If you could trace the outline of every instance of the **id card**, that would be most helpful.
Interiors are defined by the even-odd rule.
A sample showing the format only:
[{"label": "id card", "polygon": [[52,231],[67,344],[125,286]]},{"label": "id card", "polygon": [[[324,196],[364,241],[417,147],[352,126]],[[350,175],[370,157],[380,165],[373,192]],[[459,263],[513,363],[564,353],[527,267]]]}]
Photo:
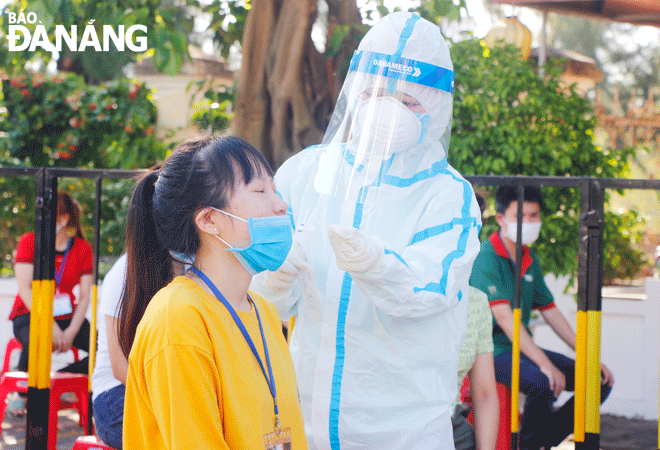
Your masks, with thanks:
[{"label": "id card", "polygon": [[53,316],[56,317],[73,313],[70,297],[68,293],[60,293],[59,290],[56,290],[53,303]]},{"label": "id card", "polygon": [[287,427],[288,428],[283,428],[264,435],[264,442],[266,450],[290,450],[292,438],[291,433],[291,429]]}]

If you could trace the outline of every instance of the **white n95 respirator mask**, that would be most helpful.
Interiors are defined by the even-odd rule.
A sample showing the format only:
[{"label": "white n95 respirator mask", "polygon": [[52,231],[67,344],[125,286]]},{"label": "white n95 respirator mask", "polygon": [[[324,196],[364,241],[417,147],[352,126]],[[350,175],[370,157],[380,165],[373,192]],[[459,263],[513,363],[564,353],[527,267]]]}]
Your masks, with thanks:
[{"label": "white n95 respirator mask", "polygon": [[415,113],[410,110],[394,97],[384,96],[361,101],[356,108],[353,130],[354,138],[358,138],[358,145],[370,148],[386,157],[406,150],[421,140],[423,127],[422,123]]}]

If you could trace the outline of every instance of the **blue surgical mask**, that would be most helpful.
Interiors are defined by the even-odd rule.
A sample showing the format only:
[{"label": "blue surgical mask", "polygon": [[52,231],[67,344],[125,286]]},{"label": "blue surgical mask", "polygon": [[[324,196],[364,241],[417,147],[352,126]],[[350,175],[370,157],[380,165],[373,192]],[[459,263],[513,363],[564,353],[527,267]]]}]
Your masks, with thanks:
[{"label": "blue surgical mask", "polygon": [[257,274],[266,270],[275,271],[283,264],[292,246],[292,224],[291,217],[287,214],[282,216],[252,217],[247,220],[213,207],[212,209],[244,222],[248,223],[251,245],[243,249],[233,247],[219,236],[215,235],[221,242],[225,244],[228,248],[251,275]]}]

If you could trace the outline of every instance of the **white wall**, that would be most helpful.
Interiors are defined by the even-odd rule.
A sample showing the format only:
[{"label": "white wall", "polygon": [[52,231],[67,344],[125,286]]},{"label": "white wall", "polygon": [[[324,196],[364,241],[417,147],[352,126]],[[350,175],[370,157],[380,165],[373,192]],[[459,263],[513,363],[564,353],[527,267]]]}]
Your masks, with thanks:
[{"label": "white wall", "polygon": [[[660,280],[647,278],[645,288],[603,288],[601,323],[601,361],[612,371],[616,381],[613,389],[608,398],[601,407],[601,412],[630,417],[642,417],[649,420],[658,420],[658,395],[660,356]],[[563,293],[567,278],[557,280],[554,276],[547,276],[546,281],[555,298],[558,308],[564,313],[572,327],[576,329],[576,317],[577,305],[574,295]],[[542,322],[534,328],[534,340],[541,347],[574,357],[574,353],[557,337],[547,324]]]}]

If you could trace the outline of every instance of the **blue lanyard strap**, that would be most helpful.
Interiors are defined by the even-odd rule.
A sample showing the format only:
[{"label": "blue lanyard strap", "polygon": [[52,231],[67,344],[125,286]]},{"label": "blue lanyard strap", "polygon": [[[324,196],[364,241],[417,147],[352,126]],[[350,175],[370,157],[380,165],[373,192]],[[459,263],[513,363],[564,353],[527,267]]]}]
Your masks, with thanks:
[{"label": "blue lanyard strap", "polygon": [[209,278],[205,274],[195,267],[191,265],[190,270],[202,280],[213,292],[220,301],[228,310],[245,339],[260,366],[265,377],[270,391],[273,398],[275,415],[278,416],[278,409],[275,384],[266,341],[262,325],[256,304],[252,301],[257,317],[261,334],[266,362],[268,369],[268,375],[254,343],[234,308],[229,303]]},{"label": "blue lanyard strap", "polygon": [[55,275],[56,286],[60,287],[59,286],[60,282],[62,278],[67,259],[68,254],[73,244],[74,237],[68,241],[67,247],[64,254],[62,262],[61,262],[59,270],[55,272],[54,277]]}]

